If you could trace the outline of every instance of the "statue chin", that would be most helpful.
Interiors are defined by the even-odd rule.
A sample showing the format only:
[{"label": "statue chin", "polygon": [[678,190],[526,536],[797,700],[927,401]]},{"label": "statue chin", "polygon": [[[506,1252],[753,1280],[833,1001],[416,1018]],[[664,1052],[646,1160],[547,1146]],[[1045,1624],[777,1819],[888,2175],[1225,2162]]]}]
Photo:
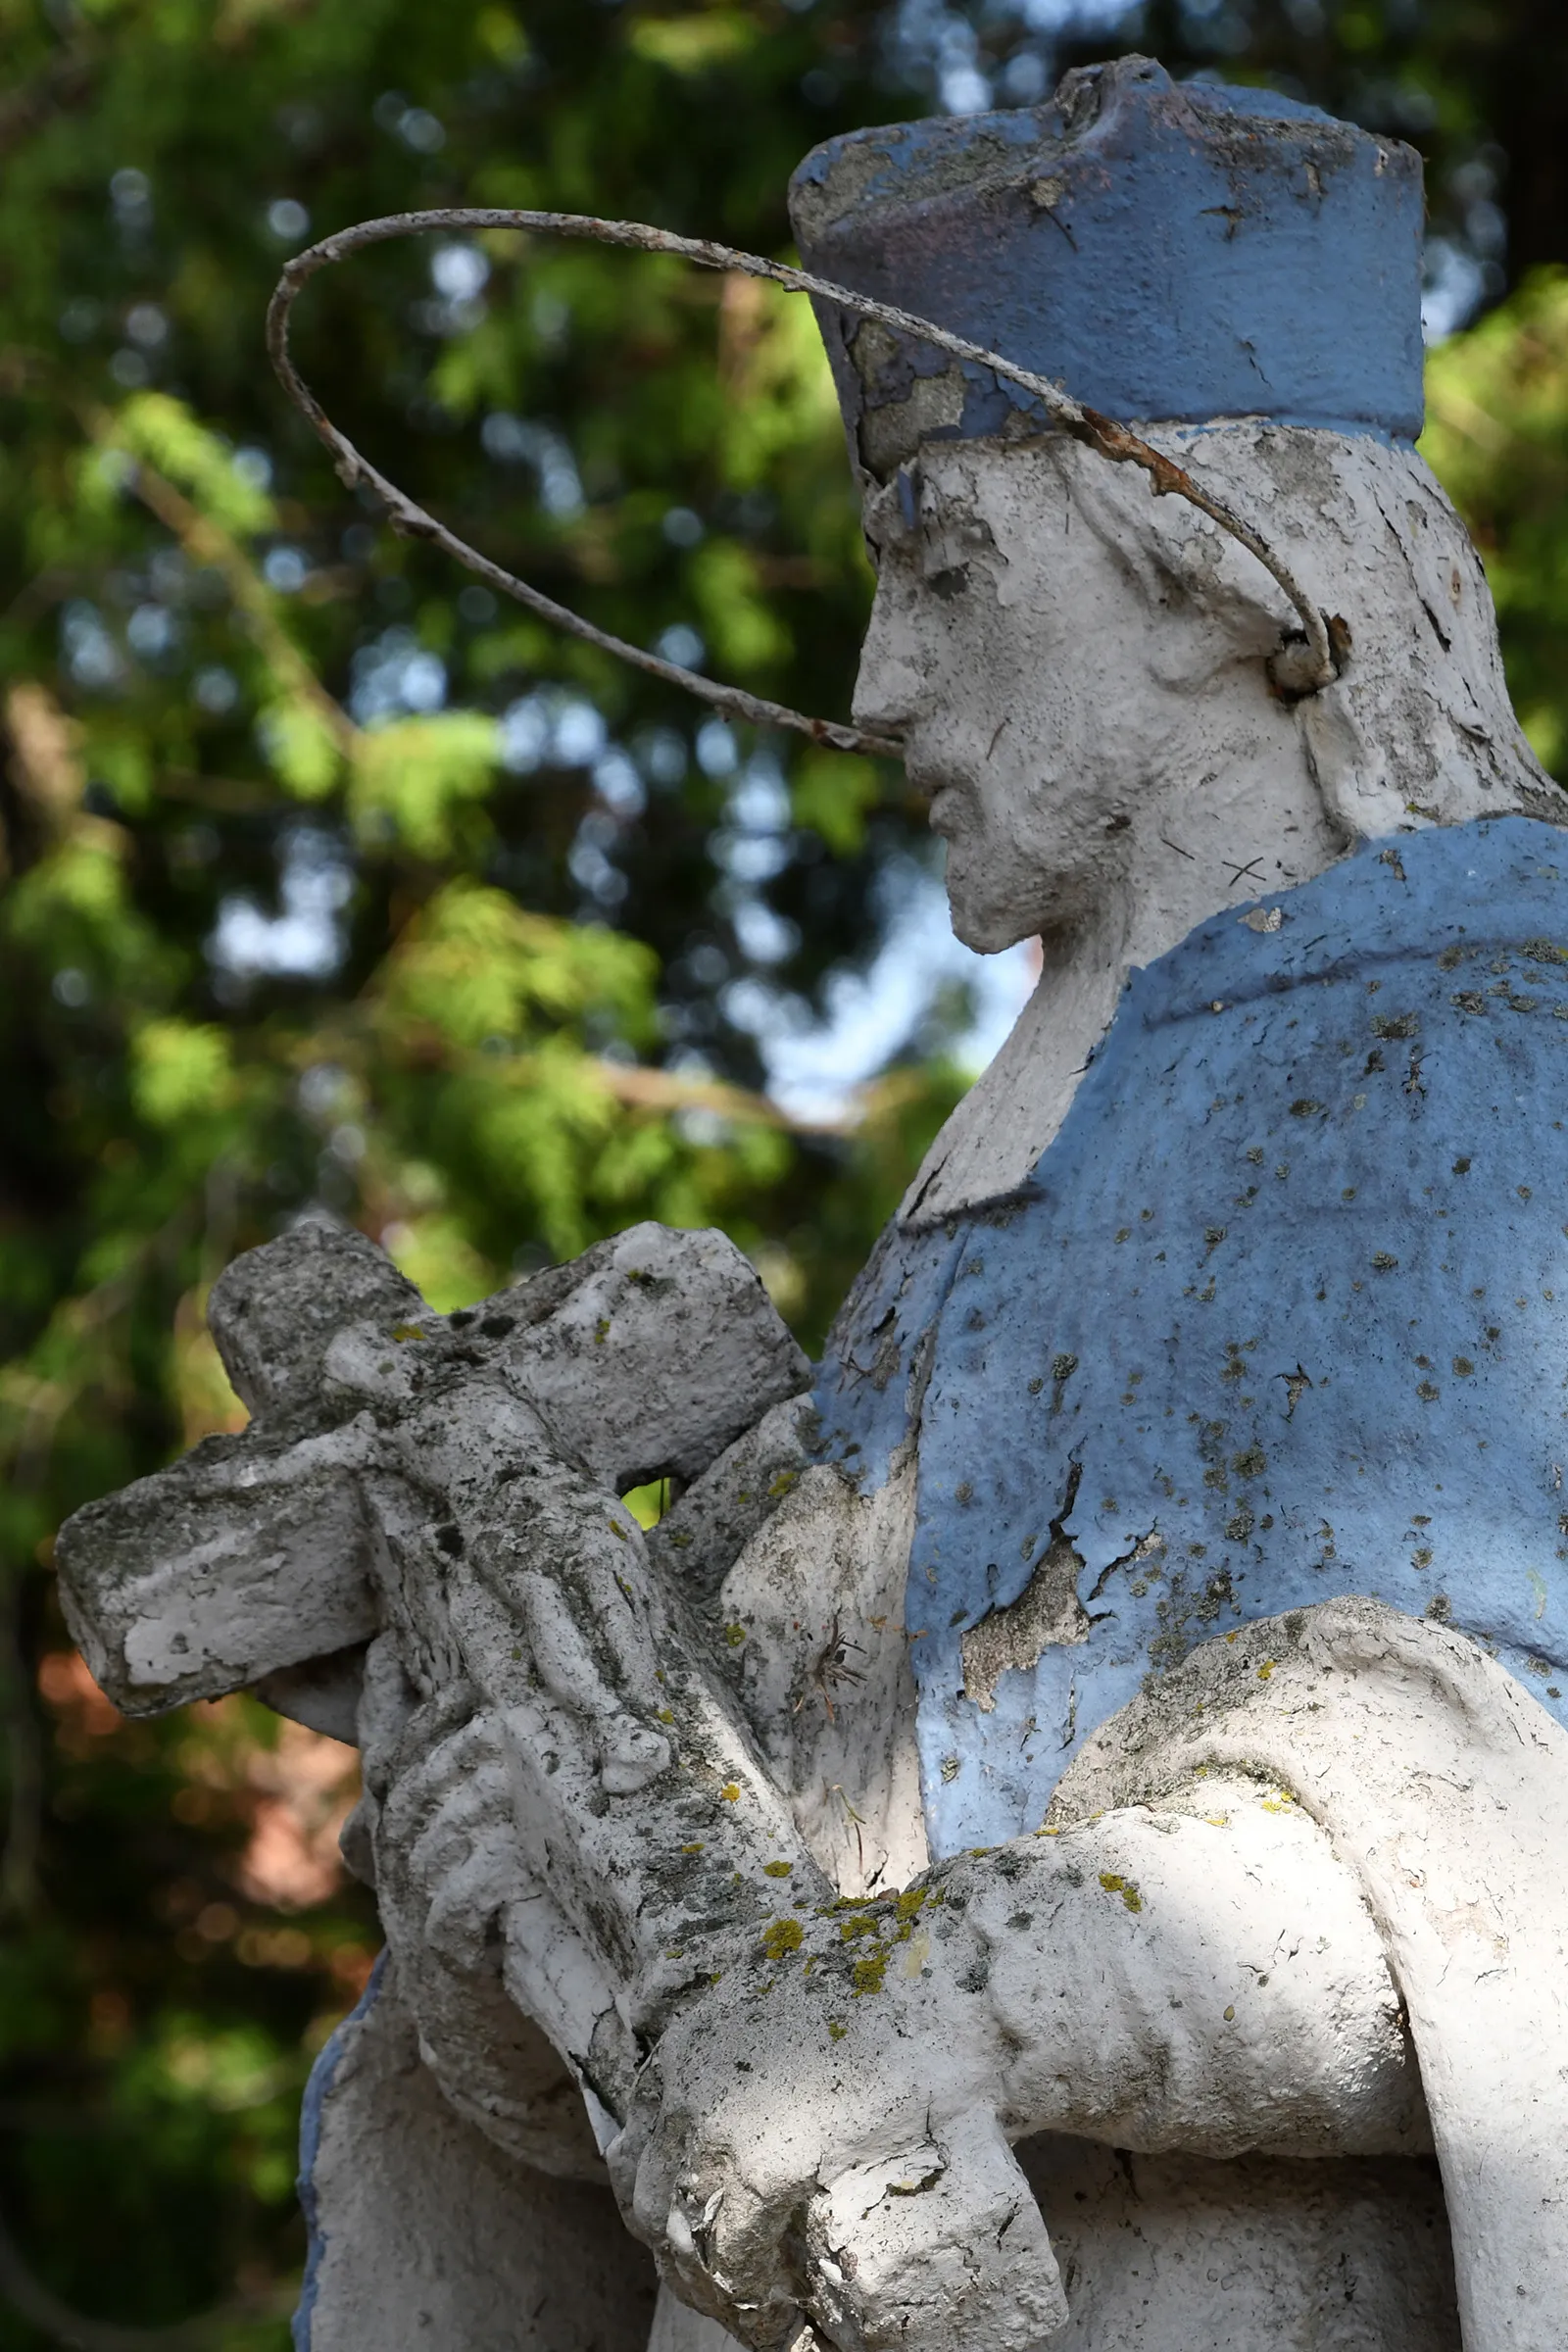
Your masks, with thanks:
[{"label": "statue chin", "polygon": [[954,855],[950,846],[946,878],[951,923],[956,936],[963,946],[980,955],[999,955],[1041,929],[1038,916],[1033,920],[985,894],[968,872],[955,872]]}]

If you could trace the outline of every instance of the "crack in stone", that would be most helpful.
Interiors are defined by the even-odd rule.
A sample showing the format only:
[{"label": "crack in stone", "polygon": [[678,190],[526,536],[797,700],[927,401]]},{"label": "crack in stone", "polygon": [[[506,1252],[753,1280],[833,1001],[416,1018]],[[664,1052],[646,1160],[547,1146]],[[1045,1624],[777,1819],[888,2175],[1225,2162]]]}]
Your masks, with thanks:
[{"label": "crack in stone", "polygon": [[984,1712],[994,1711],[996,1686],[1003,1672],[1032,1668],[1045,1647],[1085,1642],[1091,1622],[1078,1596],[1077,1584],[1086,1563],[1066,1530],[1081,1481],[1082,1465],[1073,1463],[1060,1512],[1050,1524],[1050,1540],[1023,1592],[1014,1601],[989,1611],[960,1641],[965,1695]]}]

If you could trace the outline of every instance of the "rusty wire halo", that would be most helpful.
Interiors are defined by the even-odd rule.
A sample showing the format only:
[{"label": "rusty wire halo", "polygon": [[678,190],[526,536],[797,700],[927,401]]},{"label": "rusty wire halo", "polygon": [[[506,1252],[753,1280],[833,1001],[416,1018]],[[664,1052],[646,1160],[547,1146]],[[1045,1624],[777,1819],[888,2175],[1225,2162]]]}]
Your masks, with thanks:
[{"label": "rusty wire halo", "polygon": [[510,229],[676,256],[702,268],[741,273],[822,299],[993,371],[1035,397],[1054,425],[1113,463],[1130,463],[1149,474],[1155,495],[1176,495],[1209,517],[1263,566],[1294,608],[1299,623],[1269,662],[1271,681],[1290,700],[1317,693],[1339,673],[1346,635],[1343,623],[1331,623],[1252,525],[1129,427],[1078,402],[1060,386],[921,318],[763,257],[645,224],[544,211],[485,208],[436,208],[368,220],[323,238],[288,261],[270,299],[267,320],[267,348],[290,402],[309,419],[348,489],[368,485],[384,505],[394,530],[434,544],[488,584],[569,634],[696,696],[726,716],[762,726],[783,727],[845,752],[900,757],[900,740],[817,717],[713,680],[604,631],[468,546],[381,473],[334,425],[293,365],[287,341],[292,306],[309,279],[366,247],[421,232]]}]

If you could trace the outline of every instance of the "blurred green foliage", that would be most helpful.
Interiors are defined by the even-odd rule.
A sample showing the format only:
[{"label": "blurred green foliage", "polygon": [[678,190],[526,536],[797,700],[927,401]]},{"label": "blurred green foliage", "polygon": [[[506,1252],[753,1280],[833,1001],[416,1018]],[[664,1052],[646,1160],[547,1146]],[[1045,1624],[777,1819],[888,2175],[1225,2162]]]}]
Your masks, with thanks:
[{"label": "blurred green foliage", "polygon": [[1428,420],[1422,450],[1464,513],[1483,555],[1499,615],[1515,705],[1537,754],[1556,775],[1568,778],[1568,270],[1535,271],[1506,305],[1434,353],[1428,367]]},{"label": "blurred green foliage", "polygon": [[[98,1695],[63,1633],[48,1567],[61,1517],[240,1416],[203,1326],[205,1292],[225,1261],[318,1199],[373,1232],[443,1309],[645,1215],[728,1228],[813,1346],[960,1084],[947,1052],[963,1007],[939,1008],[875,1082],[845,1133],[794,1128],[762,1092],[766,1025],[802,1019],[875,944],[878,875],[926,852],[897,770],[744,734],[497,603],[345,494],[266,368],[260,323],[280,261],[315,232],[376,213],[443,203],[552,206],[644,219],[787,256],[784,183],[806,148],[835,129],[958,101],[957,73],[1003,102],[1035,96],[1061,63],[1144,41],[1178,66],[1272,77],[1427,142],[1440,224],[1486,292],[1503,281],[1487,213],[1503,180],[1478,55],[1530,32],[1533,11],[1291,1],[1098,13],[1098,34],[1021,0],[0,0],[0,681],[4,722],[0,904],[0,1695],[6,1736],[0,1934],[0,2352],[75,2339],[69,2316],[153,2329],[214,2312],[205,2341],[275,2352],[302,2248],[291,2184],[297,2100],[310,2059],[368,1970],[375,1923],[333,1860],[353,1759],[242,1698],[128,1726]],[[334,416],[453,527],[603,625],[813,710],[845,712],[870,591],[829,383],[808,309],[765,288],[603,252],[496,236],[378,248],[305,297],[295,348]],[[1568,741],[1555,633],[1568,604],[1568,283],[1544,275],[1435,359],[1431,453],[1484,537],[1527,722],[1548,759]],[[1527,249],[1557,256],[1536,208]]]}]

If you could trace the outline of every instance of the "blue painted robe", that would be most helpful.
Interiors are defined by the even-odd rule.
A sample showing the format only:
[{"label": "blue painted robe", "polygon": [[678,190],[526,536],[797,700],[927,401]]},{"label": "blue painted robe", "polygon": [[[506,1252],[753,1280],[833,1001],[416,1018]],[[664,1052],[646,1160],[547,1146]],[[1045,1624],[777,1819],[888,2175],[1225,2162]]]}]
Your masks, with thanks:
[{"label": "blue painted robe", "polygon": [[[1478,1640],[1568,1723],[1568,834],[1511,816],[1371,845],[1307,885],[1208,920],[1131,983],[1057,1135],[1016,1196],[928,1227],[891,1226],[836,1326],[816,1386],[824,1451],[873,1488],[917,1423],[917,1514],[907,1592],[925,1812],[935,1853],[999,1841],[1035,1826],[1079,1741],[1192,1646],[1246,1621],[1350,1592],[1447,1621]],[[989,1711],[964,1694],[963,1632],[1021,1595],[1049,1551],[1058,1573],[1076,1550],[1077,1639],[1049,1643],[1033,1669],[1004,1672]]]}]

